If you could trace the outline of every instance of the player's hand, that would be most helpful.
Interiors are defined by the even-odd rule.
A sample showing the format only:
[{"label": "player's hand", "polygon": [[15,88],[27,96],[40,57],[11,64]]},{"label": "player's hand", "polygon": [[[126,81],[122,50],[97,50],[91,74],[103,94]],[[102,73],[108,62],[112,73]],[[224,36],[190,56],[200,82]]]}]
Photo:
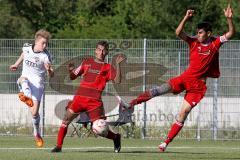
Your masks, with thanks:
[{"label": "player's hand", "polygon": [[195,11],[190,9],[188,10],[187,11],[185,17],[186,18],[188,19],[193,16],[194,12]]},{"label": "player's hand", "polygon": [[118,64],[127,59],[125,55],[123,54],[119,54],[116,59],[116,63]]},{"label": "player's hand", "polygon": [[8,68],[12,71],[16,71],[18,68],[18,66],[16,65],[12,65]]},{"label": "player's hand", "polygon": [[52,77],[54,76],[54,72],[52,66],[49,64],[45,64],[45,68],[48,73],[49,76]]},{"label": "player's hand", "polygon": [[75,66],[74,63],[69,63],[67,67],[67,68],[70,73],[73,69],[74,71]]},{"label": "player's hand", "polygon": [[48,71],[49,76],[52,77],[54,76],[54,72],[52,68],[51,67]]},{"label": "player's hand", "polygon": [[225,17],[228,18],[232,18],[233,16],[233,11],[231,7],[230,3],[229,3],[227,8],[223,10],[224,12]]}]

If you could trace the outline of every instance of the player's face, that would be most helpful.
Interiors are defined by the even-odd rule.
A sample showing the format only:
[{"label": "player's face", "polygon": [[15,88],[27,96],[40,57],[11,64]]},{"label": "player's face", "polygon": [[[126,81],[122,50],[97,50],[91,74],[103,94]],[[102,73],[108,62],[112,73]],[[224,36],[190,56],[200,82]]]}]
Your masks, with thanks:
[{"label": "player's face", "polygon": [[104,46],[100,45],[98,45],[95,50],[95,54],[96,58],[100,61],[104,61],[105,57],[107,54],[107,52]]},{"label": "player's face", "polygon": [[208,34],[205,30],[201,29],[198,29],[197,32],[197,38],[200,43],[204,43],[209,37],[209,32]]},{"label": "player's face", "polygon": [[45,49],[47,48],[47,43],[48,43],[47,39],[46,39],[42,37],[38,37],[35,41],[34,51],[37,52],[41,52]]}]

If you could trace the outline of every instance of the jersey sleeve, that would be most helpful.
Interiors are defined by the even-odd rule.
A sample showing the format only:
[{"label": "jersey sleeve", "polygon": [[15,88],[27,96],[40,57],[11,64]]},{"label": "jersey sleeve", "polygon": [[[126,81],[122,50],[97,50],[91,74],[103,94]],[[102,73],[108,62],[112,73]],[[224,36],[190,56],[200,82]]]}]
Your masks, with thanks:
[{"label": "jersey sleeve", "polygon": [[50,53],[46,48],[44,51],[47,56],[47,58],[50,64],[51,62],[52,64],[53,59],[52,55]]},{"label": "jersey sleeve", "polygon": [[187,37],[186,41],[190,47],[191,47],[196,40],[197,38],[196,37],[188,36],[187,35],[188,39]]},{"label": "jersey sleeve", "polygon": [[225,33],[223,36],[220,36],[220,42],[223,43],[227,42],[228,40],[226,37]]},{"label": "jersey sleeve", "polygon": [[46,50],[43,52],[45,52],[44,61],[43,59],[44,63],[45,64],[52,64],[52,61],[50,53]]},{"label": "jersey sleeve", "polygon": [[49,59],[47,55],[45,57],[44,55],[43,62],[45,64],[51,64],[51,61],[50,63]]},{"label": "jersey sleeve", "polygon": [[213,41],[214,47],[218,50],[222,44],[228,41],[225,36],[222,36],[218,37]]}]

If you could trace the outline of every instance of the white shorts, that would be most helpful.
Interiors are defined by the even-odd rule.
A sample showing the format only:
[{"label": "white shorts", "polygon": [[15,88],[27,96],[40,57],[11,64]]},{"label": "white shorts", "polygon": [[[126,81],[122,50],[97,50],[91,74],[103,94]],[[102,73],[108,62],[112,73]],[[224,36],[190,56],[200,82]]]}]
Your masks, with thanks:
[{"label": "white shorts", "polygon": [[30,86],[32,96],[32,100],[38,101],[41,102],[41,100],[44,90],[44,86],[43,85],[41,86],[37,86],[32,83],[29,81],[29,88]]}]

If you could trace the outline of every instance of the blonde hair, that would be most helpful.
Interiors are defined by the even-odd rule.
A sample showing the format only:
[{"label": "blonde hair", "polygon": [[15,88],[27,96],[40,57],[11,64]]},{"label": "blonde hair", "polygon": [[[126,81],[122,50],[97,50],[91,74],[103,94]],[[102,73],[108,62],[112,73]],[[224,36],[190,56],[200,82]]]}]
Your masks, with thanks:
[{"label": "blonde hair", "polygon": [[43,29],[38,30],[35,34],[35,40],[40,37],[42,37],[48,40],[47,41],[49,41],[49,40],[51,37],[51,36],[50,32],[47,31]]}]

